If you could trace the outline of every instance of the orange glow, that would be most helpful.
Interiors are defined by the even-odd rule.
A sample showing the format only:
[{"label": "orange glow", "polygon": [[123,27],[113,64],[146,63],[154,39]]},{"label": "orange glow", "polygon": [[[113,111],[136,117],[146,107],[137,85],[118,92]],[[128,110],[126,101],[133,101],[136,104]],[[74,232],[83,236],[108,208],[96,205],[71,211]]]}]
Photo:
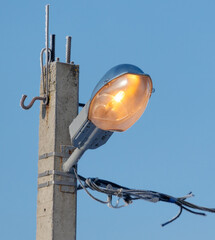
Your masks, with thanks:
[{"label": "orange glow", "polygon": [[120,91],[112,98],[117,102],[121,102],[121,101],[124,97],[125,96],[125,92],[124,91]]},{"label": "orange glow", "polygon": [[140,117],[144,111],[148,103],[149,97],[150,99],[152,88],[152,83],[151,78],[147,75],[124,74],[108,83],[99,90],[92,100],[90,105],[88,117],[97,127],[104,130],[115,131],[125,131],[135,123]]}]

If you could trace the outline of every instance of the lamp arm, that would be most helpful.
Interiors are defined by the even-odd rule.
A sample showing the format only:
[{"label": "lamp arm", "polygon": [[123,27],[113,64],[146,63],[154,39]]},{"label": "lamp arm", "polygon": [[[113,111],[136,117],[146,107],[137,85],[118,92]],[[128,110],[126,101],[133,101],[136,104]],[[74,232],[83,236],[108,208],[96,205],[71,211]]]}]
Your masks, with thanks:
[{"label": "lamp arm", "polygon": [[77,148],[73,151],[71,155],[63,165],[63,171],[65,172],[69,172],[71,171],[73,166],[76,165],[79,160],[87,149],[89,149],[92,144],[92,142],[96,137],[102,130],[98,128],[95,128],[90,135],[87,140],[84,144],[84,145],[79,148]]}]

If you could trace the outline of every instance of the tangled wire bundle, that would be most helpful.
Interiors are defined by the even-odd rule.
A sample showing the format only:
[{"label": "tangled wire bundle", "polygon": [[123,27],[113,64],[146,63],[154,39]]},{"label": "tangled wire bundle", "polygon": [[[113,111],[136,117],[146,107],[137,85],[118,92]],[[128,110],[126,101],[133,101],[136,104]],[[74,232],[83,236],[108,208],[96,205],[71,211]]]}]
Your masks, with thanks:
[{"label": "tangled wire bundle", "polygon": [[[125,187],[119,185],[109,181],[96,178],[85,178],[77,174],[76,168],[73,168],[76,177],[80,184],[77,189],[84,189],[89,196],[95,200],[99,202],[107,205],[111,208],[119,208],[127,206],[135,200],[139,200],[140,199],[156,203],[156,202],[161,201],[176,204],[180,208],[179,212],[175,217],[163,224],[161,224],[162,227],[172,222],[178,218],[181,214],[183,210],[185,210],[191,213],[199,215],[206,216],[205,212],[198,212],[191,209],[193,209],[202,211],[211,212],[215,213],[215,208],[208,208],[195,205],[186,201],[186,199],[194,196],[191,191],[188,195],[178,198],[165,194],[153,191],[145,190],[132,189]],[[92,195],[87,189],[87,188],[107,195],[107,201],[100,200]],[[118,198],[115,205],[112,203],[113,196],[119,197]],[[124,205],[119,205],[120,199],[124,201]]]}]

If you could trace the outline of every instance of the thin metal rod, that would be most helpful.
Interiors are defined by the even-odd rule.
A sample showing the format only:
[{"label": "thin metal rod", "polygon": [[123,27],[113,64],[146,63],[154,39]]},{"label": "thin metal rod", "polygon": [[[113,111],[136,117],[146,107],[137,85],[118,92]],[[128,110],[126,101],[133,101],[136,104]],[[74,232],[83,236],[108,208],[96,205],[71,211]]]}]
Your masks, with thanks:
[{"label": "thin metal rod", "polygon": [[66,39],[67,40],[66,43],[66,63],[70,63],[71,53],[71,41],[72,37],[71,36],[67,36]]},{"label": "thin metal rod", "polygon": [[51,53],[51,57],[50,61],[53,62],[55,61],[55,34],[53,34],[51,35],[50,44]]},{"label": "thin metal rod", "polygon": [[49,42],[49,5],[46,5],[46,10],[45,25],[45,40],[46,56],[46,97],[47,95],[46,100],[46,105],[48,102],[49,89],[48,84],[48,58],[49,52],[48,54],[49,48],[49,44],[48,46]]}]

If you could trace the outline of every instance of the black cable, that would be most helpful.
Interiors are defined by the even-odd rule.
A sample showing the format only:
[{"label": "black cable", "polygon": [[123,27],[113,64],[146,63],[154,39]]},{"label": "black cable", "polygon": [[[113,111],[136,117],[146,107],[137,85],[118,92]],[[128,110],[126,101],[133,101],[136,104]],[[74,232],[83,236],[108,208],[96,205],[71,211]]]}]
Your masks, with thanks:
[{"label": "black cable", "polygon": [[[186,199],[194,196],[191,191],[188,195],[182,197],[176,198],[172,196],[165,194],[153,191],[145,190],[131,189],[117,184],[110,181],[105,180],[97,178],[86,178],[81,176],[77,174],[76,169],[74,169],[75,174],[80,184],[77,188],[78,190],[83,189],[87,192],[87,194],[95,200],[105,204],[112,208],[118,208],[126,206],[132,203],[133,200],[138,200],[140,199],[156,203],[156,202],[161,201],[169,203],[172,203],[176,205],[180,208],[179,213],[175,217],[160,226],[165,226],[179,218],[183,210],[185,210],[191,213],[203,216],[206,216],[205,211],[215,213],[215,208],[209,208],[203,207],[187,202]],[[86,188],[92,189],[91,190],[106,194],[107,196],[107,202],[94,197]],[[113,206],[112,200],[112,196],[118,196],[117,204]],[[119,206],[119,201],[121,197],[126,204]],[[205,212],[196,212],[191,209],[196,209]]]},{"label": "black cable", "polygon": [[180,206],[180,210],[178,214],[173,218],[165,223],[161,224],[162,228],[163,227],[170,223],[174,221],[178,218],[179,218],[182,212],[183,208],[183,207]]}]

